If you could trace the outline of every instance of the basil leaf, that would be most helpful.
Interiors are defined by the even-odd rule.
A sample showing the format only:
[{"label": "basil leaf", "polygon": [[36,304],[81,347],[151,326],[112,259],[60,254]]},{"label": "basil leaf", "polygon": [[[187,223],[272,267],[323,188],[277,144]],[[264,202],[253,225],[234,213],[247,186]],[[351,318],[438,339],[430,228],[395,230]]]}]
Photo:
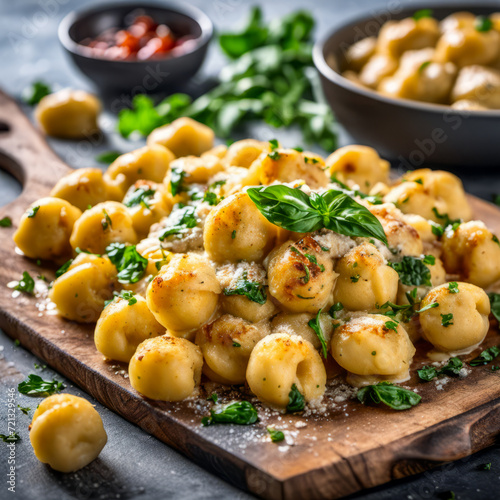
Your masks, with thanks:
[{"label": "basil leaf", "polygon": [[310,197],[300,189],[281,185],[274,185],[260,188],[251,188],[247,190],[248,195],[265,218],[275,225],[294,232],[312,232],[322,228],[326,228],[343,235],[357,237],[374,237],[387,245],[387,240],[383,229],[378,219],[365,208],[341,191],[330,190],[320,195],[313,192]]},{"label": "basil leaf", "polygon": [[27,293],[34,296],[34,287],[35,283],[34,280],[27,271],[24,271],[22,276],[20,280],[12,282],[7,285],[9,288],[13,288],[15,290]]},{"label": "basil leaf", "polygon": [[0,227],[7,228],[11,227],[12,225],[12,221],[10,217],[6,216],[7,217],[3,217],[0,221]]},{"label": "basil leaf", "polygon": [[251,403],[247,401],[241,401],[219,406],[210,411],[210,417],[204,417],[202,420],[202,425],[206,426],[218,423],[225,424],[250,425],[258,421],[258,415],[257,411]]},{"label": "basil leaf", "polygon": [[366,386],[358,390],[357,395],[358,400],[363,404],[367,404],[371,402],[377,404],[382,403],[391,408],[397,410],[405,410],[417,405],[421,400],[421,396],[412,391],[396,386],[389,382],[381,382],[377,384]]},{"label": "basil leaf", "polygon": [[265,290],[265,286],[257,282],[254,282],[247,280],[247,275],[245,272],[242,277],[243,278],[238,279],[236,283],[234,288],[225,288],[223,291],[224,295],[228,296],[239,295],[247,297],[248,299],[261,305],[265,304],[267,299],[266,291]]},{"label": "basil leaf", "polygon": [[118,151],[114,150],[110,151],[107,151],[99,154],[95,158],[97,162],[105,164],[110,164],[114,162],[118,157],[122,155],[122,153]]},{"label": "basil leaf", "polygon": [[488,295],[490,302],[491,308],[491,312],[496,319],[500,322],[500,294],[494,293],[493,292],[488,294]]},{"label": "basil leaf", "polygon": [[314,331],[318,338],[321,344],[322,350],[323,355],[326,360],[327,356],[327,344],[326,339],[322,330],[320,321],[320,317],[322,310],[321,308],[317,314],[315,318],[311,319],[308,323],[308,326]]},{"label": "basil leaf", "polygon": [[293,384],[289,393],[289,400],[288,404],[286,408],[287,412],[292,413],[300,412],[304,410],[305,405],[305,401],[304,397],[300,392],[295,384]]},{"label": "basil leaf", "polygon": [[267,431],[269,432],[272,442],[279,442],[284,441],[285,437],[283,432],[279,430],[276,430],[270,427],[267,427]]},{"label": "basil leaf", "polygon": [[22,382],[18,385],[18,390],[21,394],[33,396],[48,396],[58,392],[65,388],[64,384],[56,380],[48,381],[43,380],[40,376],[34,374],[30,374],[26,380]]},{"label": "basil leaf", "polygon": [[478,357],[477,357],[470,361],[470,366],[478,366],[485,365],[497,358],[500,354],[500,347],[496,346],[493,346],[483,351]]},{"label": "basil leaf", "polygon": [[402,284],[410,286],[432,286],[431,279],[431,273],[427,266],[424,264],[425,260],[409,256],[404,256],[400,262],[393,263],[388,261],[388,265],[397,271]]},{"label": "basil leaf", "polygon": [[420,369],[417,370],[417,373],[420,379],[427,382],[432,380],[438,376],[438,371],[436,367],[430,366],[425,366]]},{"label": "basil leaf", "polygon": [[12,432],[8,435],[2,434],[0,434],[0,439],[4,442],[8,443],[12,443],[20,441],[21,439],[18,433],[16,432]]},{"label": "basil leaf", "polygon": [[425,366],[421,369],[417,370],[418,375],[420,379],[426,381],[430,381],[440,375],[459,376],[461,370],[463,366],[463,362],[457,357],[453,357],[449,359],[448,363],[439,370],[435,367],[431,366]]},{"label": "basil leaf", "polygon": [[179,193],[186,190],[185,186],[183,184],[184,180],[188,173],[179,167],[175,166],[171,168],[170,177],[170,185],[172,196],[176,196]]},{"label": "basil leaf", "polygon": [[52,91],[49,85],[42,81],[36,81],[28,88],[24,90],[23,95],[23,99],[27,104],[32,106],[38,104],[42,98],[52,93]]},{"label": "basil leaf", "polygon": [[164,229],[159,237],[160,241],[162,241],[169,236],[186,233],[188,229],[196,227],[198,223],[198,220],[195,214],[196,208],[193,206],[188,205],[186,206],[180,206],[179,208],[175,208],[167,218],[167,227]]},{"label": "basil leaf", "polygon": [[148,187],[141,186],[133,192],[126,196],[124,200],[123,199],[123,204],[128,207],[134,207],[132,206],[142,205],[146,208],[151,209],[148,203],[151,198],[155,195],[155,190]]},{"label": "basil leaf", "polygon": [[141,279],[146,269],[148,262],[148,260],[140,255],[137,251],[135,245],[128,245],[114,242],[110,244],[106,249],[106,253],[111,261],[115,266],[117,268],[118,274],[117,278],[120,283],[135,283]]}]

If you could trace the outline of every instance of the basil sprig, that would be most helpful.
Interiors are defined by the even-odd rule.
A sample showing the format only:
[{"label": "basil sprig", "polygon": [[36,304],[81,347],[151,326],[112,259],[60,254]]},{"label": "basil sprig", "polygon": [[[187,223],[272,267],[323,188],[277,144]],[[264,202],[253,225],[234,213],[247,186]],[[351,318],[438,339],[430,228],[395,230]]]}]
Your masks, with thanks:
[{"label": "basil sprig", "polygon": [[346,236],[375,238],[387,245],[387,240],[382,225],[374,215],[366,208],[356,202],[349,195],[337,190],[329,190],[321,194],[313,193],[308,195],[298,188],[293,188],[282,185],[274,185],[260,188],[251,188],[247,190],[248,195],[265,218],[272,223],[287,230],[304,233],[316,231],[325,228]]},{"label": "basil sprig", "polygon": [[357,398],[361,403],[366,404],[370,402],[377,404],[382,403],[391,408],[397,410],[405,410],[417,405],[421,400],[421,396],[412,391],[396,386],[389,382],[381,382],[377,384],[365,386],[358,390],[357,394]]},{"label": "basil sprig", "polygon": [[235,402],[225,405],[216,406],[215,409],[210,411],[210,417],[204,417],[202,420],[202,425],[207,426],[218,423],[227,424],[249,425],[258,421],[258,413],[254,406],[249,401],[242,401],[238,402]]}]

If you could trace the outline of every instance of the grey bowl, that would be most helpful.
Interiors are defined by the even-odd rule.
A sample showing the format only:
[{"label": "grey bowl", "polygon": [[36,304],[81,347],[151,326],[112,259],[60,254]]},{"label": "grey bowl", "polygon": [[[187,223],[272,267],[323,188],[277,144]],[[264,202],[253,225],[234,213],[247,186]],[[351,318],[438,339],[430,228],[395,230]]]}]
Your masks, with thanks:
[{"label": "grey bowl", "polygon": [[[213,24],[203,12],[193,6],[164,3],[135,2],[108,4],[80,11],[73,11],[64,18],[59,25],[58,34],[60,42],[78,68],[104,92],[128,91],[133,94],[158,92],[181,86],[198,71],[206,55],[207,48],[213,34]],[[119,61],[89,56],[85,54],[79,42],[88,37],[95,37],[107,28],[123,26],[124,18],[132,11],[139,8],[159,22],[166,24],[179,36],[193,34],[196,39],[191,50],[178,56],[168,55],[160,59],[144,61]]]},{"label": "grey bowl", "polygon": [[408,17],[421,8],[432,8],[437,19],[441,19],[454,12],[467,9],[477,15],[488,15],[498,9],[498,3],[466,4],[460,3],[455,8],[434,6],[427,4],[398,10],[397,15],[386,12],[376,18],[366,17],[355,20],[337,29],[324,39],[316,43],[313,52],[314,63],[320,74],[322,85],[326,98],[339,121],[356,142],[376,148],[382,156],[396,161],[404,168],[418,168],[425,164],[483,167],[500,167],[500,110],[490,111],[460,111],[447,106],[422,103],[415,101],[385,97],[373,91],[355,85],[340,74],[338,69],[343,67],[345,49],[361,38],[360,34],[375,36],[382,24],[389,19],[400,19]]}]

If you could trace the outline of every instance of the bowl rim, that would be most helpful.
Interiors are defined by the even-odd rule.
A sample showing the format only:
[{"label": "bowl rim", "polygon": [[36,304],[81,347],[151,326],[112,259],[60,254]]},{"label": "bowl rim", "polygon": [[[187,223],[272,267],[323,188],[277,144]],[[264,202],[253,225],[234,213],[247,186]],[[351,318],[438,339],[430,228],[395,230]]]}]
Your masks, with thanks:
[{"label": "bowl rim", "polygon": [[[172,2],[167,3],[154,0],[143,3],[138,1],[110,2],[70,11],[60,22],[58,28],[58,37],[61,44],[66,50],[75,55],[90,60],[103,61],[111,63],[122,63],[132,65],[141,65],[162,62],[168,60],[176,60],[188,56],[209,43],[213,36],[214,30],[213,22],[202,10],[192,5],[184,3]],[[124,7],[132,9],[151,8],[175,12],[187,16],[199,25],[201,34],[198,38],[194,39],[196,43],[192,49],[178,55],[172,55],[170,51],[164,56],[156,59],[140,60],[131,59],[129,60],[119,60],[96,56],[91,56],[84,53],[80,50],[81,44],[72,39],[69,32],[73,25],[82,18],[89,15]]]},{"label": "bowl rim", "polygon": [[[373,14],[369,16],[352,16],[321,38],[316,41],[313,47],[313,63],[320,74],[331,82],[347,90],[361,95],[366,98],[374,100],[384,104],[404,108],[410,108],[415,110],[442,114],[447,112],[459,115],[465,118],[471,116],[494,119],[500,118],[500,110],[462,110],[453,108],[449,105],[429,103],[409,99],[388,97],[381,94],[374,90],[362,87],[349,80],[333,69],[327,62],[325,56],[325,47],[338,32],[346,28],[353,27],[361,23],[376,20]],[[451,5],[444,4],[432,5],[421,3],[405,8],[398,12],[399,15],[420,10],[424,8],[431,8],[453,9]],[[454,7],[461,10],[484,8],[498,8],[498,3],[489,3],[476,4],[468,3],[460,3]]]}]

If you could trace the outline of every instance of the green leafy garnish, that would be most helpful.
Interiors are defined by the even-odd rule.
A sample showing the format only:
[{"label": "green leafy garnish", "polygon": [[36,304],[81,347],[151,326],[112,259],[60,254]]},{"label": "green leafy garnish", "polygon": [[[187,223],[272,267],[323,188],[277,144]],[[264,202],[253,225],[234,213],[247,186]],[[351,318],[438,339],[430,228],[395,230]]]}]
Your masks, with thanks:
[{"label": "green leafy garnish", "polygon": [[21,407],[19,404],[18,407],[23,414],[28,415],[31,410],[31,408],[29,407]]},{"label": "green leafy garnish", "polygon": [[485,16],[477,16],[476,18],[474,28],[475,26],[476,31],[481,32],[486,32],[490,31],[493,27],[494,26],[493,22],[489,17]]},{"label": "green leafy garnish", "polygon": [[[425,61],[419,66],[418,71],[419,74],[422,74],[425,69],[431,64],[431,61]],[[414,181],[418,183],[420,184],[424,184],[423,183],[422,179],[418,179]]]},{"label": "green leafy garnish", "polygon": [[423,259],[409,256],[404,256],[400,262],[393,263],[388,261],[388,265],[397,271],[400,280],[402,284],[410,286],[432,286],[431,279],[431,273],[426,264],[434,265],[436,259],[431,256],[427,256]]},{"label": "green leafy garnish", "polygon": [[329,310],[329,315],[334,319],[336,318],[336,314],[335,313],[340,311],[344,308],[342,303],[340,302],[336,302],[338,303],[334,303]]},{"label": "green leafy garnish", "polygon": [[500,347],[496,346],[493,346],[481,352],[481,354],[469,362],[470,366],[478,366],[485,365],[497,358],[500,354]]},{"label": "green leafy garnish", "polygon": [[413,19],[417,20],[425,18],[432,17],[433,15],[433,10],[431,9],[423,9],[416,11],[413,15]]},{"label": "green leafy garnish", "polygon": [[105,164],[110,164],[114,162],[118,157],[122,155],[122,153],[118,151],[114,150],[110,151],[107,151],[99,154],[95,158],[97,162]]},{"label": "green leafy garnish", "polygon": [[361,276],[359,275],[361,274],[358,274],[350,276],[350,279],[352,283],[357,283],[359,280]]},{"label": "green leafy garnish", "polygon": [[8,284],[8,287],[18,291],[24,292],[34,296],[34,287],[35,283],[33,279],[27,271],[24,271],[22,277],[19,281],[15,281]]},{"label": "green leafy garnish", "polygon": [[159,237],[159,240],[162,241],[169,236],[182,234],[186,233],[190,229],[196,227],[198,223],[198,219],[195,214],[196,208],[193,206],[188,205],[184,206],[178,205],[178,208],[175,208],[167,218],[167,227],[162,232]]},{"label": "green leafy garnish", "polygon": [[30,208],[27,213],[27,217],[30,218],[34,218],[39,210],[40,208],[40,206],[33,206],[35,207]]},{"label": "green leafy garnish", "polygon": [[433,366],[425,366],[418,370],[417,371],[419,378],[424,381],[430,381],[440,375],[458,376],[463,366],[463,362],[457,357],[452,357],[445,366],[444,366],[439,370]]},{"label": "green leafy garnish", "polygon": [[217,403],[218,401],[218,395],[216,393],[212,393],[208,398],[207,396],[207,401],[211,400],[212,401],[214,402],[212,403]]},{"label": "green leafy garnish", "polygon": [[439,236],[443,234],[444,230],[450,229],[454,232],[463,221],[460,219],[450,219],[449,214],[440,214],[437,208],[433,207],[432,210],[436,217],[442,221],[440,226],[442,226],[441,231],[437,230],[441,234],[437,234],[434,229],[435,226],[433,225],[432,231]]},{"label": "green leafy garnish", "polygon": [[386,322],[385,323],[385,327],[386,329],[395,331],[397,334],[398,322],[394,321],[388,321]]},{"label": "green leafy garnish", "polygon": [[383,203],[382,196],[378,195],[368,195],[358,190],[354,190],[344,183],[340,181],[334,172],[331,176],[331,181],[341,187],[341,191],[348,195],[352,197],[356,196],[366,200],[373,205],[378,205]]},{"label": "green leafy garnish", "polygon": [[112,220],[104,208],[102,211],[104,217],[101,221],[101,226],[102,224],[103,231],[105,231],[109,228],[112,228]]},{"label": "green leafy garnish", "polygon": [[450,326],[454,324],[452,320],[453,320],[453,314],[451,313],[447,314],[441,314],[441,322],[442,326],[446,327]]},{"label": "green leafy garnish", "polygon": [[322,330],[320,321],[320,317],[322,310],[321,308],[317,314],[315,318],[311,319],[308,323],[308,326],[314,331],[318,338],[321,344],[323,356],[326,360],[327,356],[327,344],[326,339]]},{"label": "green leafy garnish", "polygon": [[52,91],[49,85],[42,81],[35,81],[31,86],[24,90],[23,95],[23,99],[25,103],[32,106],[38,104],[42,98],[52,93]]},{"label": "green leafy garnish", "polygon": [[267,427],[267,430],[270,435],[272,443],[273,442],[280,442],[284,440],[285,438],[284,434],[282,431],[274,429],[270,427]]},{"label": "green leafy garnish", "polygon": [[113,292],[114,296],[113,298],[104,302],[104,308],[105,308],[112,302],[117,298],[121,298],[127,301],[128,301],[128,305],[131,306],[137,303],[137,299],[132,291],[124,290],[123,289],[120,293],[116,292]]},{"label": "green leafy garnish", "polygon": [[181,168],[176,166],[172,166],[170,174],[170,187],[172,196],[176,196],[179,193],[186,190],[183,182],[188,173]]},{"label": "green leafy garnish", "polygon": [[412,391],[396,386],[389,382],[381,382],[377,384],[365,386],[358,390],[357,395],[358,400],[364,404],[371,402],[377,404],[382,403],[396,410],[405,410],[417,405],[421,400],[421,396]]},{"label": "green leafy garnish", "polygon": [[482,470],[486,470],[487,471],[491,470],[491,466],[492,466],[491,462],[489,463],[483,464],[482,466]]},{"label": "green leafy garnish", "polygon": [[248,299],[261,305],[265,304],[267,297],[264,285],[258,282],[249,281],[247,278],[247,273],[243,273],[242,277],[238,279],[234,287],[232,288],[225,288],[223,291],[224,295],[228,296],[237,295],[241,295],[247,297]]},{"label": "green leafy garnish", "polygon": [[492,293],[488,293],[488,295],[490,302],[491,308],[491,312],[496,319],[500,322],[500,294],[495,293],[491,292]]},{"label": "green leafy garnish", "polygon": [[314,192],[309,196],[300,189],[281,185],[275,185],[264,187],[247,189],[247,193],[264,217],[272,223],[285,229],[296,232],[311,232],[326,228],[343,235],[357,237],[374,237],[387,245],[387,240],[382,226],[376,217],[346,194],[335,190],[329,190],[320,195]]},{"label": "green leafy garnish", "polygon": [[56,380],[48,381],[43,380],[40,376],[34,374],[30,374],[26,380],[22,382],[18,386],[18,391],[22,394],[32,396],[48,396],[61,391],[65,387],[63,383]]},{"label": "green leafy garnish", "polygon": [[305,401],[304,397],[300,392],[295,384],[293,384],[289,393],[289,400],[288,404],[286,408],[287,412],[292,413],[300,412],[304,409],[305,405]]},{"label": "green leafy garnish", "polygon": [[1,219],[0,220],[0,227],[7,228],[11,227],[12,225],[12,221],[10,217],[6,216]]},{"label": "green leafy garnish", "polygon": [[150,210],[149,202],[151,198],[155,195],[155,190],[145,186],[141,186],[131,193],[127,195],[123,201],[123,204],[128,207],[132,207],[134,206],[141,205],[146,208]]},{"label": "green leafy garnish", "polygon": [[258,413],[254,406],[249,401],[242,401],[240,402],[235,402],[225,405],[221,405],[210,411],[210,417],[204,417],[202,420],[202,425],[207,426],[218,423],[225,424],[249,425],[258,421]]},{"label": "green leafy garnish", "polygon": [[73,262],[74,259],[70,259],[65,263],[58,269],[57,269],[55,273],[55,277],[57,278],[66,273]]},{"label": "green leafy garnish", "polygon": [[448,289],[449,293],[454,294],[460,293],[459,292],[458,282],[449,282],[448,287]]},{"label": "green leafy garnish", "polygon": [[111,261],[115,266],[117,268],[118,274],[117,278],[120,283],[135,283],[141,279],[146,269],[148,262],[148,260],[140,255],[137,251],[135,245],[127,245],[123,243],[119,243],[115,242],[110,244],[106,249],[106,253]]},{"label": "green leafy garnish", "polygon": [[213,183],[209,186],[204,194],[203,201],[208,203],[209,205],[214,206],[218,205],[224,198],[214,191],[217,190],[220,194],[220,187],[226,183],[225,179],[224,181],[218,181]]},{"label": "green leafy garnish", "polygon": [[12,432],[8,435],[2,434],[0,434],[0,438],[3,442],[12,443],[17,442],[21,439],[18,433],[16,432]]}]

